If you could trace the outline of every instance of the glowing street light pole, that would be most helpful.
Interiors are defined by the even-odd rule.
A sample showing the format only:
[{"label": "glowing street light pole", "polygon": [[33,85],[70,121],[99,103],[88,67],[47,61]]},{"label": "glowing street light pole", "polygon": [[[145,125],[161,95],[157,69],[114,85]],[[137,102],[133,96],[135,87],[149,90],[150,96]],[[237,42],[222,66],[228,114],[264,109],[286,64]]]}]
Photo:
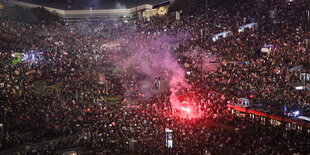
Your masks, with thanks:
[{"label": "glowing street light pole", "polygon": [[309,24],[310,14],[310,10],[305,11],[307,12],[307,24],[305,25],[306,29],[306,51],[309,52],[308,49],[309,51],[309,44],[308,46],[309,42],[310,35],[309,31],[310,23]]},{"label": "glowing street light pole", "polygon": [[89,9],[89,20],[91,21],[92,8],[91,6]]},{"label": "glowing street light pole", "polygon": [[[307,18],[307,23],[305,24],[306,32],[305,40],[306,48],[306,53],[309,53],[309,44],[308,46],[310,37],[309,29],[310,25],[309,21],[310,17],[309,19],[310,15],[310,10],[306,10]],[[307,72],[306,70],[304,78],[304,87],[305,91],[307,89],[306,86]]]}]

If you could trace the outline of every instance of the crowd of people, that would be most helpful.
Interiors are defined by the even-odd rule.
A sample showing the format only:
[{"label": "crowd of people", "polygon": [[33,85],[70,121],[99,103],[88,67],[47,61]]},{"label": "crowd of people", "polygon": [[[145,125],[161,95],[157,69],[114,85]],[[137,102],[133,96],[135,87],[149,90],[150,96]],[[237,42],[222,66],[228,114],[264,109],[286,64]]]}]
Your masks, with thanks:
[{"label": "crowd of people", "polygon": [[[233,3],[224,3],[220,5],[211,5],[207,8],[196,8],[187,14],[182,14],[180,20],[176,19],[174,11],[164,16],[155,16],[147,20],[134,20],[127,22],[106,19],[100,22],[67,24],[57,23],[52,24],[17,22],[3,15],[0,19],[0,63],[2,67],[0,71],[0,117],[0,122],[3,126],[1,131],[0,151],[30,144],[30,148],[14,151],[21,154],[60,154],[71,148],[80,148],[80,154],[97,154],[101,153],[116,154],[128,153],[133,140],[137,140],[138,150],[134,153],[143,154],[308,154],[310,150],[309,133],[286,130],[283,126],[274,126],[270,124],[262,124],[233,116],[226,107],[227,104],[236,103],[238,98],[248,98],[252,104],[260,104],[274,114],[283,115],[283,107],[293,110],[299,109],[305,117],[310,115],[310,92],[296,89],[290,84],[299,81],[300,71],[291,72],[290,68],[301,65],[310,66],[310,52],[306,49],[304,38],[307,34],[306,28],[305,11],[310,4],[308,0],[296,0],[289,3],[283,0],[266,1],[237,0]],[[121,51],[125,56],[136,52],[127,45],[129,41],[141,36],[153,37],[160,33],[174,36],[184,33],[186,37],[177,45],[173,54],[184,69],[191,73],[186,77],[192,88],[183,90],[184,98],[193,97],[199,112],[199,117],[193,120],[185,117],[173,117],[174,112],[169,101],[169,90],[148,98],[136,96],[129,96],[126,92],[126,79],[132,70],[120,72],[114,64],[122,59],[115,51]],[[217,70],[201,72],[199,55],[192,54],[198,50],[211,54],[219,59]],[[44,56],[42,60],[12,64],[12,54],[16,52],[22,53],[30,50],[42,51]],[[233,31],[234,35],[214,41],[210,39],[212,35],[226,30]],[[173,148],[166,147],[166,128],[173,129]],[[238,27],[251,22],[257,22],[259,28],[238,32]],[[270,54],[264,55],[259,50],[266,44],[272,44],[274,48]],[[121,96],[118,102],[111,102],[117,96]],[[139,80],[139,77],[134,77],[132,81]],[[32,144],[46,141],[42,144],[32,145]],[[136,73],[140,68],[135,68]]]}]

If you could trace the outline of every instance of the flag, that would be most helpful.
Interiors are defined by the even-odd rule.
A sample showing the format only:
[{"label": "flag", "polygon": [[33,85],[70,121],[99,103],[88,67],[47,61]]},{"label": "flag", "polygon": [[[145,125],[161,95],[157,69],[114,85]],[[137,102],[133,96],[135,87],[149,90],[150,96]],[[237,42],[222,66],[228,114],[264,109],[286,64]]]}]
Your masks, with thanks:
[{"label": "flag", "polygon": [[22,62],[22,58],[20,57],[16,57],[16,58],[12,60],[12,64],[15,65]]}]

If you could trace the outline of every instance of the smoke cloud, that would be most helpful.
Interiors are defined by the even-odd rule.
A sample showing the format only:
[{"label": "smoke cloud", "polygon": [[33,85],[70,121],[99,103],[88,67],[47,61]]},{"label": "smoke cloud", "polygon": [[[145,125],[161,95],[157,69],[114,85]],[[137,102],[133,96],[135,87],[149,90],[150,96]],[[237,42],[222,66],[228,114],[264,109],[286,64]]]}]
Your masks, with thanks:
[{"label": "smoke cloud", "polygon": [[116,9],[127,9],[125,5],[121,3],[117,2],[115,6]]},{"label": "smoke cloud", "polygon": [[154,86],[155,84],[156,78],[160,77],[166,81],[168,81],[171,94],[170,99],[171,104],[174,108],[178,108],[179,102],[177,97],[179,90],[186,88],[190,88],[190,86],[187,82],[185,76],[185,72],[183,68],[179,65],[176,58],[173,54],[173,47],[181,41],[185,39],[187,35],[170,36],[166,34],[157,34],[156,37],[150,37],[150,35],[140,35],[131,40],[127,39],[121,41],[127,40],[124,49],[125,47],[126,52],[120,52],[121,61],[115,64],[121,71],[126,78],[125,85],[127,95],[137,95],[141,94],[141,96],[150,97],[156,95],[160,91]]}]

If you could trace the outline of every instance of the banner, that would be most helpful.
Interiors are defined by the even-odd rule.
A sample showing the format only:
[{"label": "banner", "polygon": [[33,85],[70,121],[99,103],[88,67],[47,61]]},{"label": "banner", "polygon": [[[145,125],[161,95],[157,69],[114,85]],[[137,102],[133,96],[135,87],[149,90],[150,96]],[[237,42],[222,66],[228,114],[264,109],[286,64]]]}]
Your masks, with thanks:
[{"label": "banner", "polygon": [[12,53],[13,61],[12,59],[12,64],[15,65],[22,62],[22,57],[21,53],[14,53],[13,55]]}]

